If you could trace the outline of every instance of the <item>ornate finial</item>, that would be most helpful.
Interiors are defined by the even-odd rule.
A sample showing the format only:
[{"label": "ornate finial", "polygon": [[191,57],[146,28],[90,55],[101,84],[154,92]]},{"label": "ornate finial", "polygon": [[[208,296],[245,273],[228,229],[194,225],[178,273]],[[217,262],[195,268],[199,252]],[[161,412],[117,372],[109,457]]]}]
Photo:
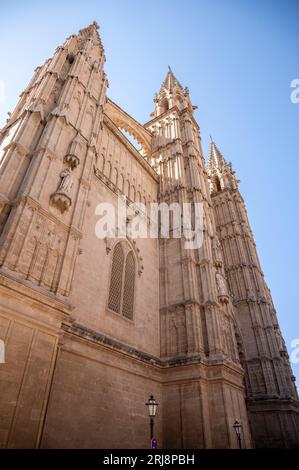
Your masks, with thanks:
[{"label": "ornate finial", "polygon": [[213,143],[213,139],[211,135],[210,136],[210,142]]},{"label": "ornate finial", "polygon": [[85,28],[81,29],[79,32],[80,35],[84,36],[88,36],[93,32],[96,30],[96,32],[99,28],[99,26],[97,22],[95,21],[93,21],[90,25]]}]

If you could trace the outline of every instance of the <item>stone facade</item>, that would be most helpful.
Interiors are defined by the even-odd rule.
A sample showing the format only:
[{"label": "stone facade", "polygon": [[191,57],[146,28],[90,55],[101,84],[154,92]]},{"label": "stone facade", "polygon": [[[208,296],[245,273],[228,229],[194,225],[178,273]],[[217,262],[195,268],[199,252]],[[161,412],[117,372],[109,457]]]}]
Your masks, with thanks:
[{"label": "stone facade", "polygon": [[[0,337],[5,343],[5,363],[0,365],[0,446],[12,448],[136,448],[149,447],[148,420],[144,404],[152,392],[159,403],[154,430],[161,448],[233,448],[238,446],[232,423],[238,418],[242,424],[243,447],[295,447],[299,441],[299,427],[297,394],[287,354],[269,291],[264,281],[244,205],[233,170],[212,141],[208,165],[204,161],[200,135],[188,89],[181,86],[170,69],[155,99],[151,122],[141,125],[107,97],[107,81],[104,71],[105,56],[97,25],[93,24],[68,39],[43,66],[38,68],[1,133],[0,256]],[[97,205],[103,201],[117,207],[119,194],[125,196],[127,202],[180,204],[201,202],[204,211],[203,244],[199,249],[186,249],[182,238],[138,239],[96,238]],[[121,130],[134,136],[142,147],[138,152]]]}]

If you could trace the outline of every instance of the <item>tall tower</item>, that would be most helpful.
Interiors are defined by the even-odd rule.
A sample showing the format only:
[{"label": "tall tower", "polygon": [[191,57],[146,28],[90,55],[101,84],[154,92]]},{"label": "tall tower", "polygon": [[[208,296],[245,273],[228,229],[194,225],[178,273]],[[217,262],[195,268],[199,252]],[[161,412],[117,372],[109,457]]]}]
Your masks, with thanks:
[{"label": "tall tower", "polygon": [[223,252],[225,270],[235,309],[237,325],[237,336],[241,361],[245,371],[246,391],[246,398],[253,439],[255,447],[290,447],[298,445],[299,435],[299,403],[293,375],[291,369],[285,344],[278,323],[270,292],[264,279],[243,199],[238,188],[238,181],[230,163],[227,163],[214,142],[210,143],[210,151],[207,168],[218,236]]},{"label": "tall tower", "polygon": [[4,271],[18,276],[59,295],[68,296],[80,239],[83,218],[94,160],[94,151],[103,116],[103,107],[107,83],[103,70],[105,58],[103,49],[97,30],[97,23],[80,31],[79,35],[70,36],[62,46],[57,48],[53,57],[36,69],[35,74],[25,91],[21,94],[19,102],[6,125],[1,132],[1,148],[2,152],[0,184],[1,188],[0,263]]},{"label": "tall tower", "polygon": [[[247,448],[251,446],[243,388],[243,371],[240,365],[235,337],[235,317],[226,282],[220,248],[216,238],[216,229],[201,144],[200,131],[194,117],[194,109],[187,88],[183,88],[169,67],[165,80],[154,100],[155,107],[152,120],[145,125],[153,135],[151,163],[160,175],[159,202],[170,205],[177,202],[181,208],[186,203],[203,205],[203,245],[195,249],[186,248],[184,239],[171,236],[177,227],[170,226],[170,238],[160,238],[160,304],[161,326],[161,355],[165,365],[170,366],[164,371],[165,388],[163,406],[165,445],[169,447],[236,447],[232,424],[236,418],[241,419],[244,427],[244,443]],[[180,416],[172,411],[181,407]],[[175,433],[178,428],[183,430],[180,434]]]},{"label": "tall tower", "polygon": [[73,307],[68,300],[77,258],[80,251],[79,247],[95,157],[95,146],[100,135],[107,82],[103,70],[105,56],[95,22],[77,34],[70,36],[61,47],[57,48],[53,57],[37,68],[33,77],[3,129],[0,136],[0,155],[1,159],[0,176],[0,278],[1,300],[0,334],[5,342],[7,363],[1,365],[1,388],[0,401],[1,419],[0,447],[36,447],[40,445],[53,377],[62,335],[62,324],[68,322]]}]

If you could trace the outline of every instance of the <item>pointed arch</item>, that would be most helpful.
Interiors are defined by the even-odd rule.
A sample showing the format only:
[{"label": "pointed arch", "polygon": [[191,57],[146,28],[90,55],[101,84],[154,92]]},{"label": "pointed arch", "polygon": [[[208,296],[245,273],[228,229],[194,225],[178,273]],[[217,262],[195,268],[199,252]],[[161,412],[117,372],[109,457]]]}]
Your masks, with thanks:
[{"label": "pointed arch", "polygon": [[105,165],[106,160],[104,155],[105,154],[101,153],[99,158],[99,162],[98,167],[100,170],[101,171],[104,173]]},{"label": "pointed arch", "polygon": [[108,99],[105,106],[105,113],[114,123],[119,128],[124,130],[134,137],[141,146],[144,155],[149,155],[151,151],[151,135],[149,131],[132,117],[128,114],[111,100]]},{"label": "pointed arch", "polygon": [[125,196],[129,199],[130,197],[130,183],[128,179],[125,181],[125,185],[124,192]]},{"label": "pointed arch", "polygon": [[124,193],[124,177],[122,173],[121,172],[119,179],[118,186],[121,192]]},{"label": "pointed arch", "polygon": [[135,184],[131,185],[130,195],[129,199],[130,199],[134,202],[135,202],[136,196],[136,190],[134,185]]},{"label": "pointed arch", "polygon": [[105,167],[103,172],[106,177],[110,180],[111,179],[112,165],[110,161],[108,159],[105,164]]},{"label": "pointed arch", "polygon": [[117,186],[118,178],[118,171],[116,167],[114,167],[112,173],[112,175],[111,180],[114,185]]},{"label": "pointed arch", "polygon": [[114,245],[113,252],[108,301],[108,309],[123,316],[128,319],[133,320],[134,312],[135,284],[137,260],[133,248],[129,242],[119,241]]}]

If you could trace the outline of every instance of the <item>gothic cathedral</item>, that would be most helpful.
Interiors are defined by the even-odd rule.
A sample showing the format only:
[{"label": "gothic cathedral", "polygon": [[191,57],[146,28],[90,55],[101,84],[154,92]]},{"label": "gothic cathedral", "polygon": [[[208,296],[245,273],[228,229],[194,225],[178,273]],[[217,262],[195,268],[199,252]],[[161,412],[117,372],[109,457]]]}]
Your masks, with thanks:
[{"label": "gothic cathedral", "polygon": [[[299,405],[295,382],[269,290],[264,279],[245,207],[231,163],[227,162],[212,140],[207,164],[203,156],[200,134],[188,88],[183,88],[170,68],[154,101],[154,110],[148,123],[142,125],[107,97],[107,81],[104,71],[105,58],[97,24],[93,24],[67,39],[36,72],[0,133],[0,267],[0,338],[5,346],[5,362],[0,365],[0,448],[148,448],[148,419],[144,403],[152,393],[159,404],[154,431],[161,448],[234,448],[238,446],[233,423],[240,420],[242,447],[297,447],[299,442]],[[203,208],[203,243],[199,249],[186,249],[181,238],[98,238],[95,233],[98,203],[117,205],[120,194],[126,202],[178,204],[201,203]],[[140,151],[125,136],[130,133],[140,143]]]}]

